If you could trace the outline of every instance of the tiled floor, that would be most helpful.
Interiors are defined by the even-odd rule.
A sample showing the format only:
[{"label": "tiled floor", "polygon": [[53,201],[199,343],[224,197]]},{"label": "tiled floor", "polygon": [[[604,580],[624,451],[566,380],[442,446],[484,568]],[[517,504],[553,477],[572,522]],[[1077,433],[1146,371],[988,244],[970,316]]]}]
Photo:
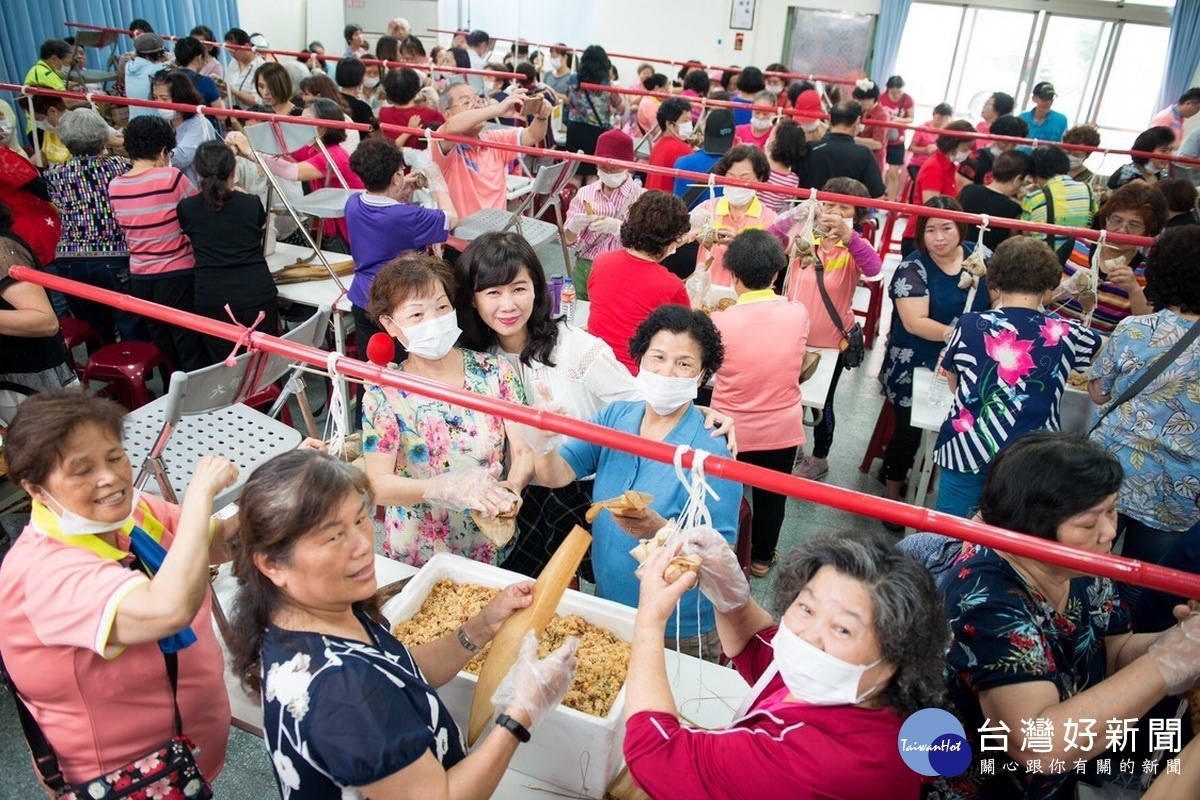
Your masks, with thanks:
[{"label": "tiled floor", "polygon": [[[881,487],[874,477],[859,472],[858,467],[881,406],[881,400],[876,379],[882,358],[884,333],[880,334],[863,367],[842,376],[839,388],[836,439],[829,458],[830,470],[823,482],[875,495],[880,494]],[[218,797],[241,798],[267,798],[277,796],[270,765],[262,740],[233,728],[225,768],[215,786]],[[0,777],[0,800],[24,800],[40,796],[10,696],[0,691]],[[779,546],[783,553],[816,531],[882,530],[877,521],[839,510],[789,498]],[[766,607],[772,607],[773,576],[752,580],[753,595]],[[561,254],[555,263],[552,248],[541,253],[546,259],[548,271],[561,273]],[[891,306],[885,303],[884,316],[886,322]],[[323,403],[323,391],[319,400],[313,391],[314,402]]]}]

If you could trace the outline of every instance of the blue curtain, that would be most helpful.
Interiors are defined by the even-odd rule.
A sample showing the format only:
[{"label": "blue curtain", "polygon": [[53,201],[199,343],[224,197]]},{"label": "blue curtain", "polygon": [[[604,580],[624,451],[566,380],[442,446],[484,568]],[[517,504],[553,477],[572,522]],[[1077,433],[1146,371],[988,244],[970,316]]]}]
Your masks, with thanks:
[{"label": "blue curtain", "polygon": [[1172,16],[1165,69],[1158,108],[1173,104],[1189,86],[1200,60],[1200,0],[1177,0]]},{"label": "blue curtain", "polygon": [[893,73],[912,0],[882,0],[880,11],[876,23],[871,71],[880,87]]},{"label": "blue curtain", "polygon": [[[23,84],[26,73],[38,59],[40,45],[44,40],[74,35],[77,31],[64,25],[68,21],[126,29],[131,20],[139,18],[147,20],[157,32],[180,36],[187,35],[196,24],[204,24],[213,29],[218,38],[238,23],[237,0],[190,0],[186,3],[175,0],[4,0],[0,13],[0,75],[4,83]],[[88,49],[88,68],[102,68],[108,57],[108,50]],[[133,45],[127,36],[118,41],[119,52],[131,51]],[[16,107],[17,103],[11,94],[3,97]]]}]

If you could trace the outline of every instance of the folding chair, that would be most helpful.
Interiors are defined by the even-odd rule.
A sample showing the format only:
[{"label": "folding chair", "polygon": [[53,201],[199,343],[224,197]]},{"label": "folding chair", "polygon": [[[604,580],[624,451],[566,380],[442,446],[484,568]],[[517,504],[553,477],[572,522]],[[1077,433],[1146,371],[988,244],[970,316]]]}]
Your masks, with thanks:
[{"label": "folding chair", "polygon": [[[541,168],[533,179],[532,188],[514,211],[494,209],[483,209],[460,221],[453,233],[456,237],[470,242],[486,233],[506,231],[515,226],[517,230],[535,250],[546,244],[557,234],[562,248],[568,276],[571,272],[569,252],[564,237],[560,192],[574,175],[578,167],[578,162],[563,161]],[[542,209],[553,207],[555,215],[555,223],[551,224],[527,215],[539,198],[542,202]]]}]

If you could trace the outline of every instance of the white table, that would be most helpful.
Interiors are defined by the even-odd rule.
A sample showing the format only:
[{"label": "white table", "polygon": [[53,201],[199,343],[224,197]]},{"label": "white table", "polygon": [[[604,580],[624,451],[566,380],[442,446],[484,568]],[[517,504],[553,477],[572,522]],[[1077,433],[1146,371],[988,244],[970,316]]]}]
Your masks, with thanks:
[{"label": "white table", "polygon": [[[910,481],[908,502],[920,506],[924,506],[930,487],[933,465],[932,458],[938,432],[950,409],[952,396],[947,386],[941,385],[936,392],[931,392],[934,381],[932,369],[917,367],[914,371],[912,396],[913,400],[911,419],[913,426],[922,430],[921,458],[923,463],[917,481]],[[1068,433],[1086,433],[1090,426],[1094,405],[1087,393],[1068,384],[1060,401],[1060,423],[1062,431]]]},{"label": "white table", "polygon": [[[687,656],[679,656],[672,650],[665,653],[668,677],[679,714],[689,723],[704,728],[724,727],[731,722],[749,687],[736,671]],[[247,693],[232,672],[228,652],[218,632],[226,659],[225,681],[229,696],[234,725],[255,735],[263,737],[261,700]],[[536,796],[564,796],[560,788],[511,769],[506,772],[493,796],[498,800],[523,800]],[[213,590],[227,616],[234,608],[238,583],[231,573],[230,564],[224,564],[213,584]],[[377,554],[375,560],[377,581],[380,586],[415,575],[418,569]]]}]

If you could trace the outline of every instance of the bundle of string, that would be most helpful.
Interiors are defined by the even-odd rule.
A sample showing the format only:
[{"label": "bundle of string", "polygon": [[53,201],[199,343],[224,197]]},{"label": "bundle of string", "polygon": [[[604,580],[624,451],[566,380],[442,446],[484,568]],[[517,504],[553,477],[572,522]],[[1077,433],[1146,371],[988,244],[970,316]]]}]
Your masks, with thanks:
[{"label": "bundle of string", "polygon": [[979,285],[979,279],[985,275],[987,270],[984,253],[987,252],[983,242],[984,236],[988,229],[989,217],[984,213],[981,218],[976,245],[970,254],[964,259],[959,280],[959,289],[969,288],[968,296],[965,305],[965,311],[969,311],[973,305]]},{"label": "bundle of string", "polygon": [[339,458],[343,457],[347,435],[345,416],[345,408],[343,402],[343,390],[346,385],[346,378],[337,369],[337,359],[342,355],[335,351],[329,354],[326,366],[329,377],[332,382],[332,388],[326,420],[324,437],[328,444],[329,452]]},{"label": "bundle of string", "polygon": [[[677,478],[687,491],[687,500],[679,515],[668,523],[672,529],[667,535],[664,547],[672,546],[676,541],[686,541],[687,532],[696,528],[713,528],[712,518],[707,505],[707,498],[711,495],[714,500],[720,500],[719,496],[707,482],[703,465],[709,454],[702,450],[693,450],[693,462],[689,473],[682,465],[683,455],[690,449],[685,445],[679,445],[675,451],[673,460]],[[682,605],[682,599],[677,603],[676,616],[676,647],[677,651],[676,680],[678,685],[682,663],[682,656],[680,644]],[[696,611],[698,656],[703,659],[703,636],[701,630],[701,594],[696,592]],[[703,671],[700,672],[699,698],[704,692]]]},{"label": "bundle of string", "polygon": [[791,291],[792,270],[796,264],[802,270],[809,266],[815,266],[817,259],[816,239],[818,235],[816,220],[821,211],[821,205],[817,197],[817,190],[812,188],[808,197],[800,201],[776,220],[776,226],[787,225],[783,229],[790,243],[789,249],[791,253],[784,279],[784,293]]}]

